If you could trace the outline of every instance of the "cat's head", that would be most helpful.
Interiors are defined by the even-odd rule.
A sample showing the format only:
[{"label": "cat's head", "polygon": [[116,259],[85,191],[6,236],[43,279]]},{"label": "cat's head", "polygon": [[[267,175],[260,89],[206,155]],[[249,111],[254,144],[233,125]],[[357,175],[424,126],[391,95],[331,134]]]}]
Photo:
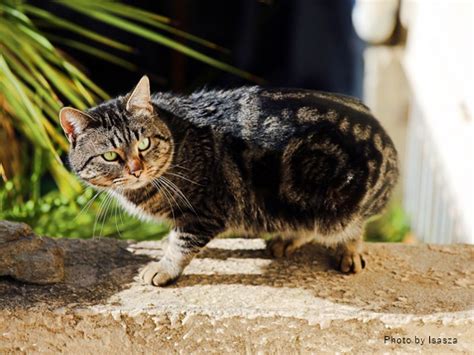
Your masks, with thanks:
[{"label": "cat's head", "polygon": [[111,188],[119,191],[123,189],[135,189],[145,186],[164,173],[171,163],[173,152],[173,141],[170,131],[166,125],[159,117],[151,104],[149,80],[145,75],[132,92],[128,95],[111,100],[83,112],[73,108],[65,107],[60,112],[60,119],[61,125],[71,145],[69,159],[71,167],[80,178],[93,186],[101,188]]}]

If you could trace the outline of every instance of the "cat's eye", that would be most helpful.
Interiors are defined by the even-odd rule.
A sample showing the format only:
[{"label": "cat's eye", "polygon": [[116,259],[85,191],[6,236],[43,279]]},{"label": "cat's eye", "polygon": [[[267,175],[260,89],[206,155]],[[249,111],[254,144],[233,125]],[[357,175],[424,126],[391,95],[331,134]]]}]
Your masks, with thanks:
[{"label": "cat's eye", "polygon": [[141,151],[143,151],[149,148],[150,146],[150,140],[149,138],[145,138],[139,142],[138,145],[138,149]]},{"label": "cat's eye", "polygon": [[103,158],[107,161],[116,161],[118,158],[119,157],[117,153],[113,151],[110,151],[103,154],[102,155]]}]

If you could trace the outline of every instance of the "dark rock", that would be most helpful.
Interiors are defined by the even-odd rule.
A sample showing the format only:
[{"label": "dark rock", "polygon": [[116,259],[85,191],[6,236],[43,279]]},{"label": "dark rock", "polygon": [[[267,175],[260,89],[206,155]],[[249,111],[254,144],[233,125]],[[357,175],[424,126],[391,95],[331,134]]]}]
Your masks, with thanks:
[{"label": "dark rock", "polygon": [[18,280],[31,283],[44,284],[56,283],[64,280],[64,253],[55,240],[47,237],[39,237],[35,235],[30,226],[26,224],[7,221],[0,221],[0,276],[10,276]]}]

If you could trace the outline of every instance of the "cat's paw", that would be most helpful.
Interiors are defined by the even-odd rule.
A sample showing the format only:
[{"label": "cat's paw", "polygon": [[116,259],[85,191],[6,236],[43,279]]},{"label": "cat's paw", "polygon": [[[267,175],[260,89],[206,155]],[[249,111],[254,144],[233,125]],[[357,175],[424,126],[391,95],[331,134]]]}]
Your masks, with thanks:
[{"label": "cat's paw", "polygon": [[160,262],[152,262],[147,265],[140,271],[139,278],[146,284],[157,286],[163,286],[167,285],[176,280],[180,276],[176,272],[172,272],[164,263]]},{"label": "cat's paw", "polygon": [[366,263],[361,253],[353,252],[346,251],[346,252],[340,255],[339,264],[339,271],[346,273],[358,273],[362,271],[365,267]]},{"label": "cat's paw", "polygon": [[288,257],[292,255],[300,246],[299,244],[295,243],[295,241],[290,239],[284,239],[280,237],[278,237],[268,240],[266,244],[267,250],[274,258],[281,258],[285,256]]}]

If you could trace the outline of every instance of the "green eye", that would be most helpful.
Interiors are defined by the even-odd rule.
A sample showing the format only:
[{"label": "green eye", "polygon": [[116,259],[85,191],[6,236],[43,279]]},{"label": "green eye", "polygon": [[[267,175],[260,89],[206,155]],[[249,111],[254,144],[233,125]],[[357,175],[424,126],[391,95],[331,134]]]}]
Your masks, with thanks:
[{"label": "green eye", "polygon": [[103,158],[107,161],[114,161],[118,159],[118,155],[117,153],[113,151],[110,151],[103,154],[102,155]]},{"label": "green eye", "polygon": [[146,138],[142,140],[138,143],[138,149],[141,151],[143,151],[149,148],[150,144],[150,139],[148,138]]}]

